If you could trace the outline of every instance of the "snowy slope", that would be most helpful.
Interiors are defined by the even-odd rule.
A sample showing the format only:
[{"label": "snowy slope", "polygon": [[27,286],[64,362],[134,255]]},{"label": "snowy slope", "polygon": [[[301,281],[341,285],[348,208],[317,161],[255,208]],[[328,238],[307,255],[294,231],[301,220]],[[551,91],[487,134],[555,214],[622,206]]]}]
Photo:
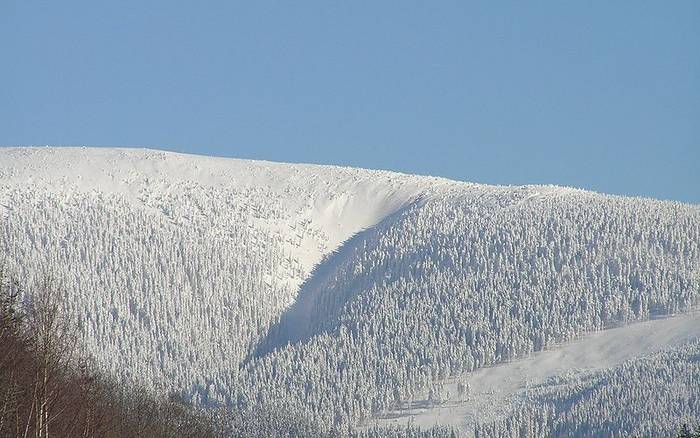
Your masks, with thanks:
[{"label": "snowy slope", "polygon": [[[446,180],[340,167],[287,164],[186,155],[151,150],[70,148],[0,148],[0,202],[3,220],[0,242],[10,264],[21,275],[53,275],[63,281],[71,309],[85,329],[87,346],[111,371],[144,377],[149,383],[186,388],[206,385],[205,378],[212,370],[225,371],[235,366],[267,328],[294,299],[298,289],[315,265],[350,236],[443,186],[455,184]],[[195,372],[183,370],[183,357]]]},{"label": "snowy slope", "polygon": [[[428,394],[438,402],[446,379],[512,360],[610,326],[646,320],[651,317],[687,311],[700,302],[700,209],[693,205],[609,196],[567,189],[536,187],[464,187],[405,209],[363,234],[324,262],[302,289],[296,302],[311,310],[299,343],[279,347],[250,362],[241,377],[242,399],[260,403],[272,394],[282,399],[295,400],[327,424],[351,422]],[[288,341],[287,316],[296,314],[294,307],[283,317],[279,332],[272,330],[272,338]]]},{"label": "snowy slope", "polygon": [[[326,428],[345,427],[429,394],[440,397],[450,379],[470,373],[478,378],[490,366],[532,354],[616,325],[641,322],[656,316],[687,311],[700,302],[700,207],[678,203],[610,196],[555,186],[499,187],[362,169],[205,157],[139,149],[44,148],[0,148],[0,247],[12,272],[25,278],[56,277],[61,283],[69,310],[79,321],[85,347],[110,373],[134,377],[161,390],[178,390],[203,403],[247,407],[279,400],[296,406]],[[564,355],[553,355],[550,365],[567,367]],[[621,361],[612,353],[598,358],[602,365]],[[667,341],[685,332],[674,325]]]},{"label": "snowy slope", "polygon": [[610,368],[572,372],[553,377],[543,384],[530,387],[519,393],[519,400],[512,413],[494,420],[477,425],[475,431],[478,437],[509,436],[516,432],[523,437],[554,437],[567,436],[587,438],[610,438],[622,436],[655,437],[676,436],[680,424],[697,424],[700,409],[700,339],[647,355],[631,359]]},{"label": "snowy slope", "polygon": [[[385,425],[408,423],[425,427],[437,424],[454,426],[466,434],[472,431],[474,425],[502,420],[521,404],[523,395],[529,388],[545,384],[554,377],[565,378],[573,373],[593,372],[617,366],[628,360],[647,356],[685,345],[700,339],[700,313],[692,312],[687,314],[661,318],[596,332],[575,341],[535,353],[529,357],[482,369],[445,382],[440,401],[432,404],[427,399],[427,394],[418,397],[410,404],[406,404],[369,423]],[[462,392],[457,388],[460,384],[464,385]]]},{"label": "snowy slope", "polygon": [[[388,172],[325,166],[289,164],[188,155],[143,149],[43,148],[5,148],[0,151],[0,175],[3,185],[5,210],[11,201],[8,192],[13,187],[31,187],[68,197],[74,193],[97,193],[122,198],[136,208],[146,208],[155,213],[162,213],[174,222],[185,223],[196,220],[194,216],[209,213],[196,204],[199,191],[231,190],[245,193],[235,202],[251,206],[257,196],[267,197],[273,208],[287,214],[282,222],[266,217],[266,211],[252,211],[252,227],[272,229],[280,228],[291,234],[301,235],[298,242],[289,245],[307,273],[325,255],[355,233],[374,224],[436,186],[452,184],[446,180],[428,177],[418,177]],[[194,205],[190,212],[167,210],[169,197]],[[301,232],[291,233],[298,226],[302,227]],[[307,227],[312,235],[304,235]]]}]

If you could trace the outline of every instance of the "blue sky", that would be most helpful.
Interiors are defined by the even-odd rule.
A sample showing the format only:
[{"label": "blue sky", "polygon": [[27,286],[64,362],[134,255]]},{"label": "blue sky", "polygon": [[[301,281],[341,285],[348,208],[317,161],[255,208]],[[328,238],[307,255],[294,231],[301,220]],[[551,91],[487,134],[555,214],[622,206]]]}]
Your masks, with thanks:
[{"label": "blue sky", "polygon": [[113,2],[0,0],[0,145],[49,145],[146,146],[194,153],[282,161],[339,164],[438,175],[466,181],[509,184],[554,183],[612,193],[638,195],[700,203],[700,1],[485,2],[349,2],[117,1]]}]

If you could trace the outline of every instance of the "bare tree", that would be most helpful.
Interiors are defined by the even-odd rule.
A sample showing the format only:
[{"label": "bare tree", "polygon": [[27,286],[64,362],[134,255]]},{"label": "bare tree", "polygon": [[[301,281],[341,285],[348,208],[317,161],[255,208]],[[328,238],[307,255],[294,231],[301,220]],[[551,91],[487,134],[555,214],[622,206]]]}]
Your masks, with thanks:
[{"label": "bare tree", "polygon": [[0,434],[9,432],[12,428],[12,422],[16,425],[15,432],[19,432],[18,421],[18,407],[21,403],[22,397],[22,377],[26,367],[20,366],[27,360],[28,356],[25,346],[26,342],[22,330],[22,314],[18,311],[19,291],[18,284],[10,279],[6,272],[4,263],[0,263]]},{"label": "bare tree", "polygon": [[67,389],[60,381],[61,377],[68,375],[74,363],[77,337],[75,327],[68,318],[60,290],[53,285],[51,280],[45,280],[32,295],[27,304],[26,317],[27,336],[30,341],[37,365],[35,375],[32,402],[32,408],[27,424],[34,420],[35,438],[49,438],[52,424],[68,409],[65,403],[56,403]]},{"label": "bare tree", "polygon": [[[68,315],[64,293],[49,280],[25,292],[19,282],[13,281],[0,268],[0,436],[11,436],[27,438],[87,437],[144,437],[153,438],[177,436],[190,437],[224,436],[227,420],[194,409],[184,399],[176,394],[164,399],[146,390],[135,382],[129,383],[104,376],[90,359],[77,354],[76,328]],[[23,303],[21,297],[30,297]]]}]

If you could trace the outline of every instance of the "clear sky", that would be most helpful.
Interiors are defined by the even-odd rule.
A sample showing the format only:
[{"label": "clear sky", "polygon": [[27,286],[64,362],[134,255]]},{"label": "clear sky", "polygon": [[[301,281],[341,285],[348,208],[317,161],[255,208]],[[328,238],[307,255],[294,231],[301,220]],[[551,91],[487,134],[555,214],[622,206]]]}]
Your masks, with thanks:
[{"label": "clear sky", "polygon": [[0,0],[0,145],[34,145],[144,146],[203,154],[297,162],[339,164],[443,176],[466,181],[509,184],[553,183],[621,194],[640,195],[700,203],[700,1],[543,1],[539,2],[347,1],[71,1]]}]

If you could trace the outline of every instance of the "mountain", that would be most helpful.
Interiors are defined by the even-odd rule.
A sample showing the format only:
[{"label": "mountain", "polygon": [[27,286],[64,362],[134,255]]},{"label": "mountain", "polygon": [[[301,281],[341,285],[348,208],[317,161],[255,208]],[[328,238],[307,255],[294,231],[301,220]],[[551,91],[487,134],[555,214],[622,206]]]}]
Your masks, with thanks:
[{"label": "mountain", "polygon": [[[48,275],[61,284],[69,311],[79,321],[85,349],[109,373],[138,380],[158,391],[179,391],[198,404],[244,409],[281,403],[307,414],[326,429],[339,431],[377,421],[383,413],[417,402],[429,414],[454,397],[445,392],[486,367],[523,358],[602,330],[693,310],[700,301],[700,207],[681,203],[605,195],[555,186],[489,186],[387,172],[329,166],[287,164],[186,155],[152,150],[71,148],[2,148],[0,154],[0,248],[12,273],[39,281]],[[671,396],[664,406],[663,422],[697,413],[697,406]],[[463,431],[515,430],[523,423],[478,418]],[[572,395],[548,398],[546,412],[572,409]],[[674,330],[690,343],[698,336],[693,324],[676,324]],[[595,381],[596,388],[620,378],[611,364],[608,373]],[[572,423],[549,431],[578,430],[581,415],[566,414]],[[622,430],[638,412],[631,410],[610,427]],[[692,357],[674,352],[685,343],[668,344],[668,358]],[[685,393],[700,395],[700,384],[690,382]],[[536,406],[532,395],[522,393],[518,398]],[[641,363],[652,366],[667,356]]]}]

